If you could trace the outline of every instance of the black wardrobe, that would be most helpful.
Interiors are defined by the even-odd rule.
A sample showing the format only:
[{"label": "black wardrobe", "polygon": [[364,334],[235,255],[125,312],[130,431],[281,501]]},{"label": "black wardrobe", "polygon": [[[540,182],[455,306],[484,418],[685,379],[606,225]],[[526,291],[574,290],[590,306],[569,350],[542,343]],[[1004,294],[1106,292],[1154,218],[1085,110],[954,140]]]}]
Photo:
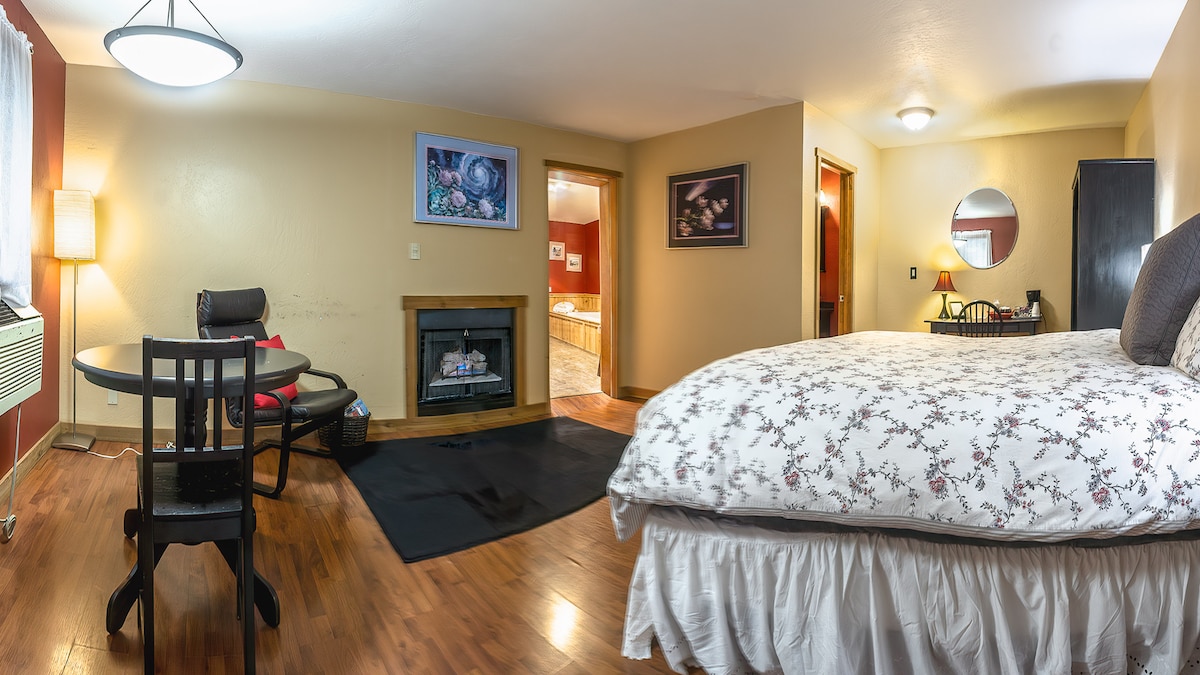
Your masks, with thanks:
[{"label": "black wardrobe", "polygon": [[1071,329],[1078,330],[1121,327],[1125,309],[1140,267],[1142,246],[1154,240],[1155,163],[1153,159],[1101,159],[1079,161],[1074,185]]}]

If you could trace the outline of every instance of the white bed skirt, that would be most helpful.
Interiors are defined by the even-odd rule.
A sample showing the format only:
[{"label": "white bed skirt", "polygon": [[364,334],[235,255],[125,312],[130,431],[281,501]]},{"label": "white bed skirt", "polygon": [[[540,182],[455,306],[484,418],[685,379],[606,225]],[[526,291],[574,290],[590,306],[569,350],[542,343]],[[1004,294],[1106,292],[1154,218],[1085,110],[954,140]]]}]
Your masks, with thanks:
[{"label": "white bed skirt", "polygon": [[656,508],[650,510],[629,591],[623,652],[627,658],[646,659],[656,636],[669,665],[680,674],[697,665],[713,675],[728,673],[882,673],[1048,674],[1063,673],[1191,672],[1197,664],[1189,661],[1200,639],[1200,542],[1165,542],[1098,548],[1055,546],[1018,548],[934,542],[872,533],[794,533],[699,517],[679,510]]}]

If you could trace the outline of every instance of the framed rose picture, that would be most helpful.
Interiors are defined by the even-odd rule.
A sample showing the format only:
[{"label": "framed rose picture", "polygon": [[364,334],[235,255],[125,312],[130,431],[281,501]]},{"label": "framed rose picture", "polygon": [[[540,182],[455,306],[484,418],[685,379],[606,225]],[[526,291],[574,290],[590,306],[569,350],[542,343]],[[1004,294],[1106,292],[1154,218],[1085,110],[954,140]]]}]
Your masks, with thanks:
[{"label": "framed rose picture", "polygon": [[416,137],[415,166],[415,221],[420,222],[513,229],[518,229],[517,212],[517,148],[417,132]]},{"label": "framed rose picture", "polygon": [[723,247],[743,247],[747,245],[746,228],[747,162],[718,168],[672,175],[668,177],[668,248]]},{"label": "framed rose picture", "polygon": [[566,256],[566,271],[571,272],[582,272],[582,254],[567,253]]},{"label": "framed rose picture", "polygon": [[563,242],[549,241],[549,260],[565,260],[565,243]]}]

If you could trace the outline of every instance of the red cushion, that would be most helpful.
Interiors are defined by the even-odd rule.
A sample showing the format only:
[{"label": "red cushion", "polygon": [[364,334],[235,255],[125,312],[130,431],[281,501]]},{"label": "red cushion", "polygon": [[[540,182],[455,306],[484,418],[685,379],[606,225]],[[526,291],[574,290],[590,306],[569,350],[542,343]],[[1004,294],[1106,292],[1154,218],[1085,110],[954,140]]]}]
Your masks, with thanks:
[{"label": "red cushion", "polygon": [[[277,408],[281,407],[280,402],[269,394],[255,394],[255,408]],[[267,340],[256,341],[256,346],[261,347],[279,349],[285,349],[281,336],[277,335]],[[298,394],[298,388],[294,383],[272,391],[283,394],[289,400],[294,399]]]}]

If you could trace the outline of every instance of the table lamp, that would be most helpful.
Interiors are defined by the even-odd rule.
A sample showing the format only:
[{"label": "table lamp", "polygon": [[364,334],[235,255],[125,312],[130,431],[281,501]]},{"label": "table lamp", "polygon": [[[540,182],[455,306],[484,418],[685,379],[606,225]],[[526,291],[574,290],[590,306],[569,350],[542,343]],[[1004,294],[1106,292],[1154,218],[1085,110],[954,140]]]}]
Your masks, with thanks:
[{"label": "table lamp", "polygon": [[948,309],[947,300],[947,296],[948,292],[955,292],[956,290],[952,282],[949,271],[940,271],[938,279],[931,292],[942,292],[943,307],[937,319],[943,320],[950,319],[951,315]]},{"label": "table lamp", "polygon": [[[71,190],[54,190],[54,256],[59,259],[73,261],[74,273],[72,316],[72,340],[71,351],[72,357],[76,352],[77,320],[78,261],[95,260],[95,217],[93,196],[89,191]],[[77,433],[76,428],[77,375],[72,367],[72,386],[71,431],[60,435],[53,441],[52,447],[80,451],[88,451],[96,439],[92,436]]]}]

